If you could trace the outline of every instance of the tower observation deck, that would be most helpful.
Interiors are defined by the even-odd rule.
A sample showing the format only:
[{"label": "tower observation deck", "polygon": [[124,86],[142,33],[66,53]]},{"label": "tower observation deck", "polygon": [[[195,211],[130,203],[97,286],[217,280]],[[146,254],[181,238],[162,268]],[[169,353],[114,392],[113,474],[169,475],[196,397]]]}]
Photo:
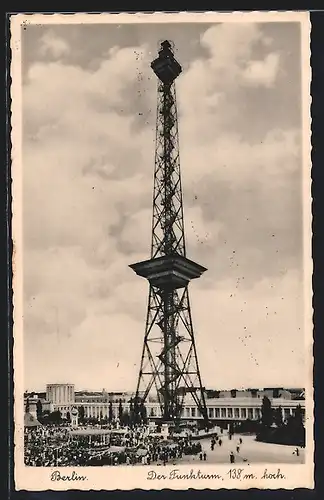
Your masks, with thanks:
[{"label": "tower observation deck", "polygon": [[162,42],[157,58],[150,65],[158,79],[158,96],[156,126],[156,138],[151,249],[150,259],[130,265],[137,275],[147,279],[149,283],[149,295],[143,348],[134,404],[144,403],[149,394],[153,393],[158,399],[164,421],[174,421],[180,419],[185,398],[191,397],[201,416],[208,422],[205,398],[199,368],[190,305],[188,287],[191,280],[199,278],[207,269],[187,258],[186,251],[179,152],[177,111],[175,81],[182,72],[182,68],[174,56],[171,44],[168,40]]}]

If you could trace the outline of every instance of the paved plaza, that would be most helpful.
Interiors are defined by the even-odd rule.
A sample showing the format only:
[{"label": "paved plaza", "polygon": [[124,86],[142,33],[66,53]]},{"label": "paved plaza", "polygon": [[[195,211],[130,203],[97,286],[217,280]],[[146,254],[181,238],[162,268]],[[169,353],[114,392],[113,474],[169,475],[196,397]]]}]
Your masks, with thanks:
[{"label": "paved plaza", "polygon": [[[293,453],[296,448],[295,446],[290,446],[259,442],[255,441],[255,436],[234,435],[231,441],[225,433],[222,437],[222,447],[217,444],[212,452],[210,446],[210,439],[201,439],[200,442],[204,451],[207,453],[206,462],[201,462],[199,456],[184,456],[180,459],[175,460],[171,463],[189,463],[196,462],[200,464],[207,463],[211,464],[220,463],[230,463],[230,459],[229,455],[233,451],[235,458],[235,464],[245,463],[246,465],[251,464],[269,463],[302,464],[305,460],[305,449],[299,448],[299,456]],[[235,452],[240,438],[242,438],[242,442],[239,453]]]}]

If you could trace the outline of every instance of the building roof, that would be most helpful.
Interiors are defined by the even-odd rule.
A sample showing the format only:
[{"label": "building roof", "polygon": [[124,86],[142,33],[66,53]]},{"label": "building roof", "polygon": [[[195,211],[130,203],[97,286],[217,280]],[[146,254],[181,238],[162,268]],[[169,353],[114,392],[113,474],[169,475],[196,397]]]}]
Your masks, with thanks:
[{"label": "building roof", "polygon": [[87,436],[102,435],[106,435],[111,433],[111,430],[107,429],[95,429],[92,428],[88,429],[78,429],[70,430],[70,434],[73,436]]}]

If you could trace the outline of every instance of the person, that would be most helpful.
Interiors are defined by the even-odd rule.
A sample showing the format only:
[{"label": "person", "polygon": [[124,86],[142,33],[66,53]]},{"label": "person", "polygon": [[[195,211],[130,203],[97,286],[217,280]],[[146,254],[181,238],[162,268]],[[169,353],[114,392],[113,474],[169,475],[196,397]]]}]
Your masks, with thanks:
[{"label": "person", "polygon": [[239,444],[242,444],[242,438],[239,439]]},{"label": "person", "polygon": [[202,452],[200,452],[199,457],[201,461],[203,460],[203,456]]},{"label": "person", "polygon": [[219,444],[220,447],[222,445],[222,441],[220,438],[218,442]]},{"label": "person", "polygon": [[239,453],[240,452],[240,448],[239,444],[236,448],[237,453]]},{"label": "person", "polygon": [[203,460],[206,461],[207,456],[205,451],[203,454]]},{"label": "person", "polygon": [[230,463],[235,463],[235,457],[233,452],[231,452],[230,455]]}]

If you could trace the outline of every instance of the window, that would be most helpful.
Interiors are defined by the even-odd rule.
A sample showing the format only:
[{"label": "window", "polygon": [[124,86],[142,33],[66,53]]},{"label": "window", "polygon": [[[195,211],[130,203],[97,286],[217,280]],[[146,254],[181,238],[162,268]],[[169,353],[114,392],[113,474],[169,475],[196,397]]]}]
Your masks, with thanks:
[{"label": "window", "polygon": [[222,418],[226,418],[226,408],[221,408],[221,416]]},{"label": "window", "polygon": [[214,418],[214,408],[209,408],[208,410],[209,418]]},{"label": "window", "polygon": [[191,409],[191,416],[194,417],[196,416],[196,408],[194,407],[192,408]]},{"label": "window", "polygon": [[252,421],[253,417],[253,408],[248,408],[248,419],[251,419]]},{"label": "window", "polygon": [[286,419],[288,419],[290,415],[290,410],[289,408],[285,408],[284,411],[285,420]]},{"label": "window", "polygon": [[241,408],[241,415],[242,419],[246,419],[247,415],[246,414],[246,408]]},{"label": "window", "polygon": [[238,419],[240,418],[240,413],[239,408],[234,408],[234,417]]},{"label": "window", "polygon": [[261,417],[261,410],[260,408],[256,408],[255,411],[256,415],[256,419],[260,419]]},{"label": "window", "polygon": [[218,408],[213,409],[215,410],[215,418],[219,418],[220,416],[220,409]]},{"label": "window", "polygon": [[233,409],[232,408],[228,408],[228,418],[233,418]]}]

